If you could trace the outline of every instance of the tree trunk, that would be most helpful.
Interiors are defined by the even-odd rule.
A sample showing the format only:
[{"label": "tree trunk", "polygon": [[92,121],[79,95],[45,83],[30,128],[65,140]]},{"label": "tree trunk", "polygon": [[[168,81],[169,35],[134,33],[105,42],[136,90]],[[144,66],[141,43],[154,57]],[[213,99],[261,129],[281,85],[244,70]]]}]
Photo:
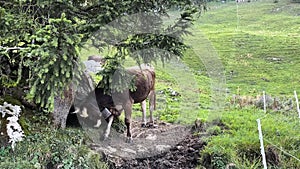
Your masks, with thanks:
[{"label": "tree trunk", "polygon": [[79,85],[74,85],[77,83],[73,82],[67,87],[63,93],[63,94],[54,98],[54,110],[52,114],[52,115],[54,126],[64,128],[66,127],[66,123],[68,115],[70,111],[71,106],[75,104],[78,104],[83,101],[87,97],[89,93],[93,91],[95,87],[93,81],[91,77],[87,72],[83,72],[80,78],[81,79],[77,79],[79,83],[77,84]]}]

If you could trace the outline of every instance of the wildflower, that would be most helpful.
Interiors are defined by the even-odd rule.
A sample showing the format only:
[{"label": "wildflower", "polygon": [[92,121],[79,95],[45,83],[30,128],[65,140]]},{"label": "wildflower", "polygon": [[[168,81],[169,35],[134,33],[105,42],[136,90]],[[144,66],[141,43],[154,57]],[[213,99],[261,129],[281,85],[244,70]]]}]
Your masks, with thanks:
[{"label": "wildflower", "polygon": [[8,122],[6,127],[7,129],[7,134],[9,138],[9,143],[11,143],[12,148],[14,151],[15,143],[21,141],[22,141],[23,137],[25,136],[23,131],[19,123],[18,124],[19,117],[21,110],[20,106],[15,105],[15,106],[12,105],[5,102],[4,103],[2,107],[0,104],[0,113],[2,113],[2,118],[4,118],[6,114],[10,115],[12,116],[7,117]]}]

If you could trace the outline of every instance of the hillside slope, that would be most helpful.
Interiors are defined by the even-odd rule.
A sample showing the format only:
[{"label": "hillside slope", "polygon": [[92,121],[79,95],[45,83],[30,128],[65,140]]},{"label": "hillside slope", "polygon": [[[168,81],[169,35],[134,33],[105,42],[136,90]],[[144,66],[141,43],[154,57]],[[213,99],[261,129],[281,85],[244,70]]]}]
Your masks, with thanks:
[{"label": "hillside slope", "polygon": [[[300,47],[300,4],[283,1],[276,3],[272,1],[257,1],[249,3],[237,3],[233,2],[225,3],[209,3],[210,9],[200,17],[193,31],[193,37],[187,37],[186,41],[202,50],[192,49],[187,51],[184,60],[186,64],[200,74],[208,76],[207,65],[200,60],[209,55],[216,57],[221,61],[226,79],[226,87],[223,91],[225,96],[225,106],[219,110],[219,115],[214,118],[213,125],[208,125],[207,132],[214,136],[207,138],[208,144],[202,154],[201,164],[207,168],[224,168],[229,165],[234,165],[238,168],[263,168],[256,120],[261,119],[268,167],[277,168],[300,168],[300,160],[299,146],[300,134],[298,130],[300,126],[294,96],[294,90],[300,92],[300,66]],[[264,90],[268,94],[269,100],[266,114],[257,103]],[[210,113],[202,109],[198,115],[200,118]],[[210,49],[202,48],[210,45]],[[200,95],[209,95],[209,92]],[[200,39],[195,42],[195,37]],[[210,51],[216,55],[211,55]]]}]

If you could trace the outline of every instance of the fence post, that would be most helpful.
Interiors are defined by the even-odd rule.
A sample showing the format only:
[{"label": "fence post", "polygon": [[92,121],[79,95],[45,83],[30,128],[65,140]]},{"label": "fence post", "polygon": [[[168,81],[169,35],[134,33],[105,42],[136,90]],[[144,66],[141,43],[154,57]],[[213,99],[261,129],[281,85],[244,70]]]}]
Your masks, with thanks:
[{"label": "fence post", "polygon": [[257,119],[257,122],[259,134],[260,146],[262,158],[262,162],[264,167],[264,169],[267,169],[266,157],[265,154],[263,141],[263,137],[261,127],[260,119]]},{"label": "fence post", "polygon": [[266,98],[265,91],[263,91],[263,99],[264,109],[264,113],[266,113]]}]

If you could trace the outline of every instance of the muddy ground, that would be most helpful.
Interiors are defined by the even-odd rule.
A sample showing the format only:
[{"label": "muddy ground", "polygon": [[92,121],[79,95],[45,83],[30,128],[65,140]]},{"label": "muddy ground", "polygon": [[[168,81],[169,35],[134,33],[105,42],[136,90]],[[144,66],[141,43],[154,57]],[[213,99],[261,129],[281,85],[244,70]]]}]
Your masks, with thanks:
[{"label": "muddy ground", "polygon": [[[133,143],[126,143],[125,140],[124,134],[117,134],[117,132],[112,132],[110,139],[105,141],[96,141],[90,145],[92,149],[103,154],[106,160],[109,164],[110,168],[131,169],[135,168],[140,169],[147,169],[151,168],[164,169],[188,169],[195,168],[198,164],[200,156],[200,151],[205,147],[206,143],[200,139],[200,135],[195,134],[201,129],[195,127],[185,126],[160,122],[159,122],[155,128],[142,128],[138,122],[134,120],[132,127],[133,139]],[[95,139],[100,137],[95,135]]]}]

